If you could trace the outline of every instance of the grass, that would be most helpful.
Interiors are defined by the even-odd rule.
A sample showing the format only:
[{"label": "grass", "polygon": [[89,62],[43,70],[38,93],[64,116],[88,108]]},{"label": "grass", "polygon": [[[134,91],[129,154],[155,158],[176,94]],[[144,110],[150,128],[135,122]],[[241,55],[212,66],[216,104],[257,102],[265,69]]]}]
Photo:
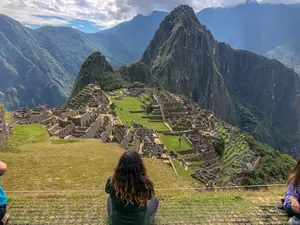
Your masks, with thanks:
[{"label": "grass", "polygon": [[[102,192],[85,192],[80,190],[98,190],[103,191],[107,177],[112,175],[119,158],[124,151],[118,144],[104,144],[98,140],[61,140],[49,138],[45,129],[38,125],[14,125],[13,133],[6,142],[3,150],[0,154],[1,160],[8,164],[9,169],[0,181],[9,198],[8,211],[12,219],[11,224],[53,224],[59,221],[63,224],[106,224],[106,195]],[[276,203],[284,194],[284,189],[272,189],[265,191],[224,191],[198,192],[192,189],[196,182],[188,175],[193,171],[185,171],[177,161],[173,162],[180,176],[176,175],[172,169],[161,161],[154,159],[144,159],[148,174],[155,184],[156,194],[160,199],[161,203],[158,213],[159,224],[199,224],[205,221],[212,221],[208,224],[218,224],[227,219],[229,215],[237,220],[242,216],[255,221],[261,205],[274,206],[274,211]],[[44,193],[15,193],[7,191],[47,191]],[[179,188],[187,188],[190,190],[174,190]],[[76,192],[68,192],[68,190],[79,190]],[[195,222],[190,221],[193,217]],[[92,217],[94,223],[90,222]],[[284,222],[287,219],[283,217]]]},{"label": "grass", "polygon": [[[141,107],[142,103],[137,99],[132,97],[123,97],[123,99],[121,100],[117,100],[113,99],[112,101],[119,107],[115,109],[115,110],[118,116],[124,125],[126,125],[131,126],[131,122],[134,121],[147,127],[150,129],[153,129],[159,131],[167,131],[169,130],[167,126],[162,122],[149,122],[149,118],[142,118],[142,116],[148,116],[144,113],[130,113],[130,111],[136,111],[143,110]],[[122,110],[119,108],[121,106]]]},{"label": "grass", "polygon": [[7,140],[4,143],[4,149],[7,151],[14,151],[18,150],[21,145],[28,144],[32,143],[45,142],[49,140],[49,136],[46,130],[42,126],[34,124],[28,125],[19,125],[15,124],[13,129]]},{"label": "grass", "polygon": [[182,177],[188,182],[195,184],[199,184],[199,181],[191,177],[190,174],[192,174],[195,172],[189,169],[189,167],[186,171],[184,167],[180,165],[180,163],[175,160],[171,160],[173,161],[173,164],[178,174]]},{"label": "grass", "polygon": [[[117,144],[104,144],[98,140],[79,140],[75,141],[63,140],[52,140],[47,136],[47,132],[42,126],[36,125],[15,125],[13,129],[13,133],[6,142],[3,152],[0,153],[1,160],[7,163],[9,168],[8,172],[1,179],[1,183],[6,190],[59,190],[82,189],[103,189],[106,179],[113,174],[114,169],[121,155],[125,151]],[[159,160],[149,159],[144,160],[150,176],[157,188],[190,186],[181,177],[177,176],[172,169]]]},{"label": "grass", "polygon": [[161,134],[159,134],[160,139],[161,138],[167,149],[167,150],[171,151],[175,151],[191,149],[191,145],[190,144],[186,139],[187,138],[182,137],[181,142],[181,144],[180,145],[178,139],[179,141],[180,136],[173,136]]},{"label": "grass", "polygon": [[7,123],[11,121],[12,115],[10,112],[5,112],[5,120]]}]

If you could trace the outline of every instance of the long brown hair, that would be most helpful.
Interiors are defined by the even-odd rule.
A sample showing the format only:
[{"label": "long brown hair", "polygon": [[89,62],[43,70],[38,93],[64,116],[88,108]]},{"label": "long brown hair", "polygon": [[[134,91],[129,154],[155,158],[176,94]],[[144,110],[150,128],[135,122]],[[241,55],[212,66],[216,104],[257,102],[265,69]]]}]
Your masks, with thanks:
[{"label": "long brown hair", "polygon": [[289,176],[288,180],[288,184],[290,184],[292,181],[294,184],[294,188],[297,188],[300,184],[300,159],[297,160],[297,164],[296,166],[292,172]]},{"label": "long brown hair", "polygon": [[132,203],[137,202],[140,207],[146,205],[149,199],[150,199],[155,195],[153,183],[148,176],[143,162],[139,154],[133,151],[125,152],[120,159],[115,171],[114,175],[112,179],[112,186],[116,192],[116,196],[120,199]]}]

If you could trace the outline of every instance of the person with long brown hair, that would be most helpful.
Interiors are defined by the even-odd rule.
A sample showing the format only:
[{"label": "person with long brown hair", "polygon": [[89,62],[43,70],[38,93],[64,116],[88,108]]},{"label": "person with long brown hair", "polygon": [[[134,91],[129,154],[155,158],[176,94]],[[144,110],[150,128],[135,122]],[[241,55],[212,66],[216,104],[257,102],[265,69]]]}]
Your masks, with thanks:
[{"label": "person with long brown hair", "polygon": [[107,206],[108,210],[109,222],[110,225],[148,225],[153,223],[159,204],[158,198],[154,197],[155,193],[153,183],[148,176],[143,162],[139,154],[133,151],[129,151],[122,155],[116,168],[113,177],[108,178],[106,185],[105,191],[109,194]]},{"label": "person with long brown hair", "polygon": [[300,160],[297,160],[297,164],[296,166],[290,175],[288,179],[288,183],[284,204],[284,209],[287,214],[291,217],[289,221],[289,224],[298,224],[300,225],[300,203],[299,205],[300,199]]}]

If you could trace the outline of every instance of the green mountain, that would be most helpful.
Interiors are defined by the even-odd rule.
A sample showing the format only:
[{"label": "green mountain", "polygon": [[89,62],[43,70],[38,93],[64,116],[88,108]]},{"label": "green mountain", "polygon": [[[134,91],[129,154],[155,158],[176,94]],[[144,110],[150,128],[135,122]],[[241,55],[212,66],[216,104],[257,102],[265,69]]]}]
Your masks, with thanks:
[{"label": "green mountain", "polygon": [[[235,50],[225,43],[217,42],[209,31],[198,20],[192,8],[182,5],[170,13],[161,24],[144,53],[141,59],[127,68],[123,68],[116,72],[125,82],[120,85],[136,81],[148,83],[178,94],[182,94],[195,101],[202,107],[214,111],[217,116],[230,123],[238,125],[241,129],[250,133],[259,140],[285,152],[295,155],[299,151],[300,105],[300,80],[299,75],[276,60],[271,60],[265,57],[243,50]],[[99,71],[97,76],[102,77],[104,73]],[[107,86],[102,84],[103,89]],[[88,81],[93,83],[94,79]]]},{"label": "green mountain", "polygon": [[91,54],[84,62],[81,67],[80,71],[75,81],[74,87],[71,94],[70,99],[74,97],[77,94],[85,87],[89,84],[94,83],[103,83],[103,76],[100,76],[105,73],[114,72],[112,66],[107,62],[105,57],[99,52],[94,52],[96,53]]},{"label": "green mountain", "polygon": [[72,81],[65,70],[59,66],[59,64],[51,54],[40,46],[33,32],[22,25],[18,22],[13,20],[6,16],[0,15],[0,94],[0,102],[4,103],[7,109],[14,109],[20,106],[33,106],[42,103],[46,103],[52,106],[64,103],[65,100],[71,87]]},{"label": "green mountain", "polygon": [[75,77],[79,70],[82,62],[86,57],[97,50],[101,50],[107,57],[109,62],[116,68],[121,66],[134,60],[132,53],[126,49],[126,47],[110,34],[86,34],[74,29],[66,27],[44,27],[33,30],[26,27],[20,23],[4,15],[0,15],[0,102],[4,104],[8,110],[14,110],[20,107],[33,107],[40,104],[47,104],[52,107],[64,104],[70,93]]},{"label": "green mountain", "polygon": [[141,60],[150,70],[154,78],[158,80],[161,85],[167,90],[175,93],[182,94],[192,99],[199,104],[203,108],[212,109],[217,115],[230,122],[233,122],[233,108],[224,81],[223,77],[218,70],[215,58],[215,50],[216,42],[209,31],[203,26],[200,23],[190,7],[186,6],[180,6],[167,16],[160,26],[144,53]]},{"label": "green mountain", "polygon": [[[230,44],[234,48],[249,50],[253,52],[265,55],[268,57],[276,59],[285,64],[286,66],[297,69],[300,64],[292,58],[297,58],[300,53],[300,32],[297,28],[300,21],[300,11],[299,4],[286,5],[280,4],[259,4],[255,1],[247,1],[248,3],[229,8],[210,8],[200,11],[197,16],[201,23],[207,26],[217,40]],[[163,19],[169,13],[156,11],[148,16],[139,15],[130,21],[125,22],[115,27],[102,32],[113,34],[116,37],[135,55],[134,59],[138,59],[143,53],[149,42],[152,38],[156,30]],[[283,55],[282,51],[277,50],[283,46],[287,46],[285,50],[287,55]],[[287,52],[288,48],[292,50]]]},{"label": "green mountain", "polygon": [[199,103],[201,107],[212,110],[225,121],[233,122],[246,131],[252,134],[259,140],[269,144],[285,152],[296,153],[297,145],[300,136],[300,80],[298,75],[292,70],[275,60],[270,60],[262,56],[246,51],[233,49],[227,44],[217,42],[206,28],[197,19],[192,8],[185,6],[180,6],[168,15],[159,27],[141,59],[149,68],[154,78],[167,90],[192,98]]}]

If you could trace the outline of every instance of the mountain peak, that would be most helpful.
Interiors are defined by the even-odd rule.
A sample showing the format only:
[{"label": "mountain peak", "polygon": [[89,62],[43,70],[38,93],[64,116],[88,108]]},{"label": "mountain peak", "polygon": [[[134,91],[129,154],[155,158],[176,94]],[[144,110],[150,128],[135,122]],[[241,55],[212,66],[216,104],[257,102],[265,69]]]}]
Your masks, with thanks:
[{"label": "mountain peak", "polygon": [[192,19],[196,19],[197,21],[197,18],[194,11],[190,6],[186,5],[180,5],[174,9],[170,14],[171,15],[178,17],[182,16],[184,17],[191,16]]},{"label": "mountain peak", "polygon": [[247,0],[245,4],[260,4],[255,0]]},{"label": "mountain peak", "polygon": [[183,28],[183,30],[193,30],[199,28],[201,28],[201,25],[194,11],[190,6],[186,5],[181,5],[177,7],[165,18],[165,20],[161,23],[165,24],[163,25],[164,29],[162,30],[166,30],[166,28],[173,29],[173,31]]},{"label": "mountain peak", "polygon": [[70,99],[80,92],[83,88],[89,84],[93,84],[96,82],[100,83],[99,82],[101,79],[101,75],[106,72],[113,72],[113,69],[106,59],[106,58],[101,52],[97,51],[88,56],[88,57],[83,63],[80,70],[79,74],[78,74],[71,94]]},{"label": "mountain peak", "polygon": [[[180,5],[169,14],[160,25],[153,38],[142,56],[141,61],[150,69],[152,74],[166,90],[179,94],[183,94],[189,98],[199,103],[203,108],[215,110],[217,116],[221,116],[231,121],[231,105],[226,88],[222,79],[218,74],[215,57],[217,43],[214,39],[209,31],[205,27],[201,25],[192,8],[186,5]],[[207,96],[211,96],[209,100],[207,102]]]}]

